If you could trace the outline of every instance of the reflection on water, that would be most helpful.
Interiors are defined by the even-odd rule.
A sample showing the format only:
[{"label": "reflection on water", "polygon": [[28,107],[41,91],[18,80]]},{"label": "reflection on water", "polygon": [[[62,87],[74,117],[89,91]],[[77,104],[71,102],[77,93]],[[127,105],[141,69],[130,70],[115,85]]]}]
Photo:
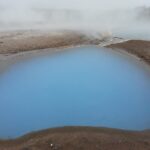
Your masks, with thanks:
[{"label": "reflection on water", "polygon": [[0,137],[15,137],[36,130],[52,127],[76,125],[95,126],[101,126],[134,130],[141,130],[150,128],[150,74],[137,63],[126,56],[104,49],[99,49],[95,47],[85,47],[83,48],[75,48],[69,51],[39,58],[35,58],[29,61],[13,66],[11,70],[0,76]]}]

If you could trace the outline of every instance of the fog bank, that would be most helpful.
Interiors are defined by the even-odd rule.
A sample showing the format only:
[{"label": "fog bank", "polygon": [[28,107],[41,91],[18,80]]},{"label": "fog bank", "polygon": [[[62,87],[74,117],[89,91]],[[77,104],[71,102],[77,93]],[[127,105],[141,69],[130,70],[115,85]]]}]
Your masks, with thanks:
[{"label": "fog bank", "polygon": [[84,0],[55,0],[57,1],[43,0],[0,0],[0,31],[8,30],[37,29],[48,30],[46,29],[53,30],[81,30],[95,35],[99,33],[106,33],[115,36],[123,37],[127,38],[146,39],[150,39],[150,32],[149,28],[150,24],[150,2],[147,0],[128,0],[124,1],[116,0],[88,0],[90,1]]}]

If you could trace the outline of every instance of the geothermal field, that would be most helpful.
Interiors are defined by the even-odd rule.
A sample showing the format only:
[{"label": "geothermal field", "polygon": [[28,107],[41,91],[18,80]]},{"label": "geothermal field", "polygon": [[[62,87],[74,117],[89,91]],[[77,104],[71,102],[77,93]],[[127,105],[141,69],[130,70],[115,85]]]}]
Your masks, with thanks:
[{"label": "geothermal field", "polygon": [[147,0],[140,1],[136,0],[128,0],[124,1],[114,0],[85,0],[81,1],[77,0],[58,0],[54,1],[48,0],[0,0],[0,150],[121,150],[150,150],[150,2]]}]

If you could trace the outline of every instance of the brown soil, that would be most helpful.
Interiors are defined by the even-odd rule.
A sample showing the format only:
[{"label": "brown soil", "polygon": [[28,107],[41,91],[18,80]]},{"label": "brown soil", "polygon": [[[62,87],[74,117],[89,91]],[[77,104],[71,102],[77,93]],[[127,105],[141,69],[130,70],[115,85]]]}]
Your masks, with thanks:
[{"label": "brown soil", "polygon": [[[48,48],[59,48],[71,46],[84,45],[98,45],[104,42],[106,40],[101,38],[97,38],[93,36],[91,37],[86,34],[76,31],[62,31],[58,32],[46,31],[45,32],[41,31],[13,31],[11,32],[0,32],[0,54],[8,55],[11,54],[27,51],[36,50],[40,49],[40,50]],[[133,54],[137,56],[143,60],[149,63],[150,63],[150,41],[134,40],[129,40],[129,41],[113,44],[108,45],[106,41],[106,47],[114,49],[121,49]]]},{"label": "brown soil", "polygon": [[62,127],[64,128],[60,128],[50,129],[29,134],[17,139],[11,140],[6,140],[0,141],[0,150],[150,150],[150,132],[148,131],[139,132],[127,131],[112,129],[105,128],[87,127]]},{"label": "brown soil", "polygon": [[25,51],[29,51],[37,49],[54,48],[70,46],[83,45],[88,44],[92,44],[96,45],[99,44],[100,40],[101,39],[93,38],[93,37],[91,38],[82,33],[77,32],[73,31],[60,31],[60,33],[46,32],[36,32],[30,31],[32,32],[19,31],[15,32],[16,31],[12,32],[0,33],[0,54],[11,54]]},{"label": "brown soil", "polygon": [[133,54],[134,54],[143,60],[150,64],[150,41],[135,40],[131,40],[126,42],[116,44],[112,44],[106,47],[115,49],[118,48],[116,49],[121,49]]}]

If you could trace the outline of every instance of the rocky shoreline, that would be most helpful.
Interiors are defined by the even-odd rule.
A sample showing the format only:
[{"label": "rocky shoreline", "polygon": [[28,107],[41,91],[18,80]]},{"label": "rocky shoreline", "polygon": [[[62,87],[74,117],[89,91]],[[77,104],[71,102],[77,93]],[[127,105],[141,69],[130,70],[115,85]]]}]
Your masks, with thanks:
[{"label": "rocky shoreline", "polygon": [[21,52],[37,50],[40,49],[40,50],[48,48],[59,48],[71,46],[84,45],[90,44],[91,45],[97,45],[104,39],[89,36],[84,33],[81,33],[73,31],[63,31],[57,32],[47,31],[30,31],[32,32],[26,31],[13,31],[11,32],[5,33],[5,32],[0,34],[0,54],[7,55],[13,54]]},{"label": "rocky shoreline", "polygon": [[0,150],[81,150],[79,149],[86,150],[121,150],[119,149],[126,150],[130,150],[128,149],[137,150],[149,150],[150,146],[150,132],[148,131],[134,132],[136,131],[126,131],[122,130],[105,128],[91,127],[63,127],[61,128],[54,128],[36,132],[35,133],[31,133],[17,139],[11,140],[1,140],[0,143]]},{"label": "rocky shoreline", "polygon": [[127,52],[131,54],[135,55],[146,62],[150,64],[150,41],[136,40],[128,40],[116,37],[110,37],[109,35],[105,34],[97,36],[88,33],[77,31],[47,31],[12,31],[10,32],[1,32],[0,37],[0,61],[4,56],[8,56],[24,52],[28,52],[36,50],[44,51],[45,49],[52,48],[49,50],[53,51],[53,48],[62,49],[62,48],[78,46],[87,45],[97,45],[101,47],[111,48],[111,49],[115,50],[119,49]]},{"label": "rocky shoreline", "polygon": [[142,60],[143,60],[149,64],[150,64],[150,41],[134,40],[131,40],[121,43],[112,44],[107,46],[109,48],[111,48],[115,50],[116,49],[120,49],[128,52],[129,53],[133,54],[140,58]]}]

